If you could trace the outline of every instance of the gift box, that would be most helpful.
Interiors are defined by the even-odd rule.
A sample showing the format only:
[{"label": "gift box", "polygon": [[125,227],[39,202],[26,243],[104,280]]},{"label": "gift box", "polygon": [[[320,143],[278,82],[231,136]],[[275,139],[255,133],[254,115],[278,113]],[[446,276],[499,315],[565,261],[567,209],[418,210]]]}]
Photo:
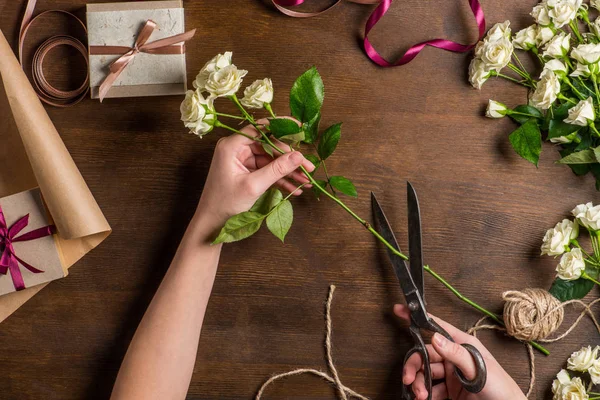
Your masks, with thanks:
[{"label": "gift box", "polygon": [[0,199],[0,296],[67,276],[67,269],[63,267],[59,253],[58,244],[54,236],[54,228],[42,200],[40,190],[37,188],[8,196]]},{"label": "gift box", "polygon": [[92,98],[121,97],[149,96],[183,94],[187,91],[186,74],[186,59],[184,42],[193,36],[194,31],[184,32],[184,11],[181,1],[144,1],[139,2],[88,4],[86,12],[88,35],[90,91]]}]

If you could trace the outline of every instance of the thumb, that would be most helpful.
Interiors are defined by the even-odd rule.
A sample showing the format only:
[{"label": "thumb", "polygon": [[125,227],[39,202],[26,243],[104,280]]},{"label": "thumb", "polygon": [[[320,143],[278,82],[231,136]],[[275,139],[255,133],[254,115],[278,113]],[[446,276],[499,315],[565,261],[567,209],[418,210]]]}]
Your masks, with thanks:
[{"label": "thumb", "polygon": [[435,333],[432,340],[433,347],[444,360],[450,362],[462,371],[465,378],[470,380],[476,378],[476,369],[475,364],[469,352],[462,346],[449,340],[439,333]]},{"label": "thumb", "polygon": [[291,151],[280,156],[265,166],[250,174],[249,178],[252,182],[254,187],[261,193],[265,191],[279,180],[288,175],[298,168],[303,163],[304,159],[303,155],[297,151]]}]

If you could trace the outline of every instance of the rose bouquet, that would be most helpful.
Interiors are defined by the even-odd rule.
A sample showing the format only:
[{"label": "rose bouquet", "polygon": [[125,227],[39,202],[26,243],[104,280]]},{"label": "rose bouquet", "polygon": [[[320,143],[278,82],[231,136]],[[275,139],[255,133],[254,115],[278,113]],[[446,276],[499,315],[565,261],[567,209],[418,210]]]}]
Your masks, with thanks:
[{"label": "rose bouquet", "polygon": [[[581,204],[571,211],[575,220],[564,219],[546,232],[541,249],[541,255],[562,256],[556,268],[557,277],[550,290],[551,294],[561,301],[584,298],[596,283],[600,285],[598,281],[600,273],[600,206],[595,206],[591,203]],[[580,233],[580,227],[585,228],[589,233],[592,251],[588,252],[582,247],[577,239]]]},{"label": "rose bouquet", "polygon": [[571,377],[565,368],[559,372],[552,385],[553,400],[569,400],[600,399],[600,393],[592,392],[587,389],[583,380],[588,374],[589,378],[589,387],[600,384],[600,361],[598,354],[600,347],[594,347],[588,346],[582,348],[571,355],[567,362],[567,369],[579,373],[583,376]]},{"label": "rose bouquet", "polygon": [[[600,133],[595,125],[600,113],[600,91],[598,87],[600,76],[600,17],[591,22],[589,6],[581,0],[544,0],[533,8],[531,14],[536,23],[512,35],[509,20],[495,25],[475,48],[475,56],[469,67],[469,79],[472,85],[479,90],[490,77],[498,77],[526,87],[529,92],[529,102],[512,108],[493,100],[489,101],[486,116],[493,118],[509,116],[520,126],[509,135],[509,141],[520,156],[537,166],[542,148],[542,131],[546,140],[557,145],[561,158],[556,162],[569,165],[576,175],[593,174],[596,180],[596,187],[600,191]],[[541,68],[539,78],[535,78],[525,68],[518,55],[516,50],[531,54]],[[591,0],[591,7],[600,9],[600,0]]]}]

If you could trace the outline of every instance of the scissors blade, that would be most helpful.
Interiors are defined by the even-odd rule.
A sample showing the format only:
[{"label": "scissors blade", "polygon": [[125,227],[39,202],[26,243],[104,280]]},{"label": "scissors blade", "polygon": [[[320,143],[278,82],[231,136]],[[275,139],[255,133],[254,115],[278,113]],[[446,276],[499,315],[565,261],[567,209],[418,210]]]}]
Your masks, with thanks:
[{"label": "scissors blade", "polygon": [[[391,262],[405,297],[416,292],[417,290],[407,263],[401,258],[395,254],[387,247],[388,256]],[[375,228],[386,241],[397,250],[400,251],[400,249],[392,229],[382,209],[373,192],[371,192],[372,209],[375,223]]]},{"label": "scissors blade", "polygon": [[421,295],[424,302],[424,276],[422,252],[422,245],[421,222],[419,204],[416,191],[409,181],[407,184],[407,197],[408,219],[409,244],[410,264],[410,271],[414,282]]}]

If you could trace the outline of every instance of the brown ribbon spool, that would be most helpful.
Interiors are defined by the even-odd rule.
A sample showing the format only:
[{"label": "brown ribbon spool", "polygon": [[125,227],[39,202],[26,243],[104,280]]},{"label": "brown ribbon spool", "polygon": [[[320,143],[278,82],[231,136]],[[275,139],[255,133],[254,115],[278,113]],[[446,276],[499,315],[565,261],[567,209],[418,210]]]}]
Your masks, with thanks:
[{"label": "brown ribbon spool", "polygon": [[[32,62],[32,79],[36,93],[40,99],[47,104],[58,107],[68,107],[79,103],[86,95],[89,89],[89,80],[87,48],[82,42],[72,36],[64,35],[60,35],[51,37],[42,43],[35,51]],[[47,80],[43,72],[43,63],[47,53],[59,46],[67,46],[75,48],[82,56],[86,64],[86,76],[83,83],[76,89],[69,91],[60,90],[51,85]],[[34,22],[44,15],[52,13],[57,13],[65,15],[76,20],[83,29],[84,32],[88,32],[85,25],[78,17],[69,12],[61,10],[48,10],[43,12],[32,18],[36,0],[29,0],[24,14],[19,35],[18,50],[19,62],[23,68],[23,46],[27,32]]]}]

